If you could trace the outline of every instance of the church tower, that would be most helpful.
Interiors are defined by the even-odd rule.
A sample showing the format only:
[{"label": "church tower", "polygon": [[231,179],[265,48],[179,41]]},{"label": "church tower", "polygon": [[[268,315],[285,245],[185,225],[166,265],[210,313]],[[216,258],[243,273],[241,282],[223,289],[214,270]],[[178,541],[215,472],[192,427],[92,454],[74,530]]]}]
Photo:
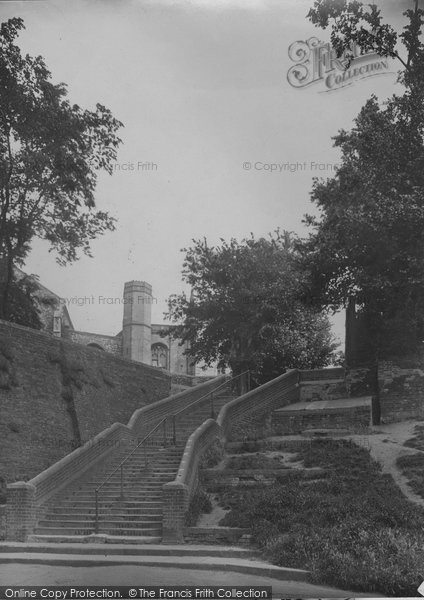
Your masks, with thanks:
[{"label": "church tower", "polygon": [[131,281],[125,283],[124,290],[123,335],[123,357],[135,361],[145,363],[151,365],[151,326],[152,288],[150,284],[142,281]]}]

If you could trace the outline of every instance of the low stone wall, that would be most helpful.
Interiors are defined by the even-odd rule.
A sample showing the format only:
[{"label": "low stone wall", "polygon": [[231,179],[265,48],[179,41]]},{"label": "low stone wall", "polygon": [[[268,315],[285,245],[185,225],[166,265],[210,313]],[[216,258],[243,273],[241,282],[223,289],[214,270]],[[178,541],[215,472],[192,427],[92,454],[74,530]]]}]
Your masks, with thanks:
[{"label": "low stone wall", "polygon": [[301,402],[320,401],[322,400],[329,401],[348,397],[348,393],[346,388],[346,384],[344,378],[339,380],[328,380],[306,381],[300,382],[300,392],[299,397]]},{"label": "low stone wall", "polygon": [[[424,417],[424,360],[421,356],[413,357],[398,358],[379,362],[378,379],[382,422],[391,422]],[[373,386],[373,374],[371,368],[365,367],[348,368],[346,382],[351,396],[372,395],[374,391]]]},{"label": "low stone wall", "polygon": [[362,430],[370,426],[371,422],[371,406],[362,406],[340,409],[327,409],[324,411],[288,411],[274,412],[273,417],[272,428],[275,435],[286,435],[299,434],[308,430],[315,429],[346,429],[352,431]]},{"label": "low stone wall", "polygon": [[342,367],[336,367],[332,368],[321,369],[305,370],[299,370],[299,382],[312,381],[316,381],[323,380],[325,381],[337,379],[336,380],[344,379],[345,373],[345,369]]},{"label": "low stone wall", "polygon": [[76,343],[87,346],[91,345],[120,357],[123,357],[122,344],[122,337],[99,334],[73,330],[67,330],[65,333],[65,337]]},{"label": "low stone wall", "polygon": [[234,487],[250,487],[272,485],[276,483],[280,476],[285,477],[292,473],[292,469],[285,467],[279,467],[281,468],[269,469],[202,469],[200,476],[202,487],[208,492],[215,492],[219,490]]}]

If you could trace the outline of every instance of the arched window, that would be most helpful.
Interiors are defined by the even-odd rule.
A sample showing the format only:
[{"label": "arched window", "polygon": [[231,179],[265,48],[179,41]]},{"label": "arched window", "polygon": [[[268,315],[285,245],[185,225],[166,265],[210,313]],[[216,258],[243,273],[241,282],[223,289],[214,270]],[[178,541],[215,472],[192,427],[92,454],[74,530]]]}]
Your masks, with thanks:
[{"label": "arched window", "polygon": [[86,345],[89,347],[90,347],[98,349],[104,351],[104,348],[99,345],[100,344],[94,343],[90,343]]},{"label": "arched window", "polygon": [[169,366],[169,351],[166,345],[162,343],[156,343],[151,346],[152,360],[152,365],[168,370]]}]

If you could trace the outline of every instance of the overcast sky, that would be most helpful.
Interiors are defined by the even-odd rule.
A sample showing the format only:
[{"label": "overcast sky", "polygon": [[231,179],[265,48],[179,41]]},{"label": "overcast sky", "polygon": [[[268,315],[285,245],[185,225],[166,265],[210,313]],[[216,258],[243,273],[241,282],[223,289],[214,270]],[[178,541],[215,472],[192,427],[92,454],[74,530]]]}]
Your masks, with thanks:
[{"label": "overcast sky", "polygon": [[[26,27],[18,42],[26,53],[43,55],[55,81],[67,82],[71,101],[92,109],[97,101],[107,106],[126,127],[120,132],[123,140],[114,176],[101,175],[97,192],[97,207],[110,211],[118,220],[117,231],[105,235],[93,244],[93,258],[82,257],[80,261],[64,268],[57,266],[45,243],[35,242],[26,270],[39,275],[42,283],[66,299],[95,297],[94,303],[69,306],[76,329],[115,334],[121,329],[122,304],[104,304],[98,298],[121,298],[124,281],[135,279],[151,282],[157,302],[153,307],[153,321],[161,323],[167,295],[183,290],[180,274],[183,256],[180,249],[190,244],[191,239],[206,236],[211,243],[223,238],[265,235],[278,227],[302,233],[302,214],[313,211],[309,198],[313,175],[331,176],[331,169],[320,171],[311,169],[311,161],[318,164],[337,163],[338,154],[331,146],[331,137],[341,128],[349,128],[356,114],[373,91],[383,100],[396,90],[396,62],[389,65],[393,73],[367,79],[328,94],[321,84],[298,90],[289,85],[286,75],[292,63],[288,56],[289,44],[315,35],[328,42],[329,34],[313,27],[305,17],[313,0],[145,0],[31,1],[21,2],[9,1],[0,3],[1,21],[13,16],[23,16]],[[399,5],[409,6],[410,1],[383,0],[383,14],[400,28]],[[258,163],[287,163],[306,163],[306,167],[272,173],[255,167]],[[139,167],[139,163],[154,163],[151,169]],[[245,161],[254,165],[250,170],[243,168]]]}]

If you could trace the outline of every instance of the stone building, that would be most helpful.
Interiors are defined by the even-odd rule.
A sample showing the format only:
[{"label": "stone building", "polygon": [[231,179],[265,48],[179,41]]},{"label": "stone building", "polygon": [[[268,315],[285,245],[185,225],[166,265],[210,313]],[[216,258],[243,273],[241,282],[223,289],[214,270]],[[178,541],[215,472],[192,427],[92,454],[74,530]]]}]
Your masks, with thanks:
[{"label": "stone building", "polygon": [[[195,375],[195,365],[184,353],[188,346],[166,334],[169,326],[151,323],[151,313],[153,300],[151,284],[141,281],[132,281],[125,283],[123,299],[123,317],[122,330],[114,336],[75,330],[68,309],[64,300],[46,288],[34,279],[37,289],[33,295],[39,310],[43,330],[48,332],[57,337],[61,337],[83,345],[96,348],[124,358],[158,367],[176,374],[189,375]],[[25,275],[22,271],[17,270],[18,278]]]}]

